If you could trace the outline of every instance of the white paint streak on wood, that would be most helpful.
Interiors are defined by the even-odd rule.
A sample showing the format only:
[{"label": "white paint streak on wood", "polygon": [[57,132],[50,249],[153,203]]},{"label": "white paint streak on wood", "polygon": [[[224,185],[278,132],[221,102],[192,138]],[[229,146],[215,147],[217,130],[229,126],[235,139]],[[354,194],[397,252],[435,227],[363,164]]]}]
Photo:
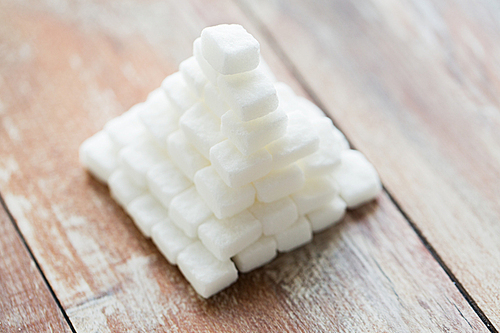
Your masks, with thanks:
[{"label": "white paint streak on wood", "polygon": [[7,183],[9,182],[11,175],[19,170],[19,166],[16,161],[13,155],[9,156],[4,159],[0,159],[0,181],[6,184]]},{"label": "white paint streak on wood", "polygon": [[26,215],[30,213],[33,207],[32,202],[23,195],[16,195],[9,193],[2,193],[7,206],[15,219],[19,228],[25,237],[29,237],[33,236],[33,229],[30,221]]},{"label": "white paint streak on wood", "polygon": [[[121,305],[113,296],[106,296],[108,297],[103,297],[96,300],[90,301],[82,305],[73,308],[67,309],[67,313],[71,320],[71,321],[77,332],[112,332],[107,323],[106,311],[111,311],[115,312],[117,307]],[[114,310],[107,310],[112,309]]]},{"label": "white paint streak on wood", "polygon": [[13,121],[11,117],[10,117],[6,115],[2,117],[2,124],[4,129],[7,133],[12,141],[19,143],[22,139],[21,133],[20,132],[16,125]]}]

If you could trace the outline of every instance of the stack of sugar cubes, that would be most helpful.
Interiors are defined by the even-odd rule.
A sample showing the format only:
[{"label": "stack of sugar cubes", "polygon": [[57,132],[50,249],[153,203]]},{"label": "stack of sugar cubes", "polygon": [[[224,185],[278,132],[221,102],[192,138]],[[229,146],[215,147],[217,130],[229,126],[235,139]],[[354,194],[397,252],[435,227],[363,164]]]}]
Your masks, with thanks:
[{"label": "stack of sugar cubes", "polygon": [[375,198],[381,188],[377,172],[361,153],[350,149],[346,139],[319,108],[305,98],[296,96],[290,87],[283,83],[276,82],[272,73],[260,57],[259,42],[240,25],[219,25],[206,28],[194,43],[194,55],[180,64],[180,71],[168,76],[157,90],[152,91],[146,101],[136,105],[122,115],[109,121],[102,130],[84,142],[80,148],[80,161],[95,177],[108,184],[112,196],[127,212],[144,235],[151,238],[161,252],[171,264],[176,265],[198,293],[207,298],[237,281],[238,272],[248,272],[269,262],[280,252],[290,251],[311,241],[312,233],[325,229],[341,219],[347,208],[354,208]]}]

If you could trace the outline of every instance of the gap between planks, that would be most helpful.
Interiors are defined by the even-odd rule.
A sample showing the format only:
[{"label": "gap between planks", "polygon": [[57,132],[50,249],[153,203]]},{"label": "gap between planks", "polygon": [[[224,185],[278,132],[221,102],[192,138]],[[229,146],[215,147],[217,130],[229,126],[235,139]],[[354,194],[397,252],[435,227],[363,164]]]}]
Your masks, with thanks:
[{"label": "gap between planks", "polygon": [[5,211],[17,234],[22,243],[29,254],[30,258],[34,263],[50,293],[56,304],[58,308],[61,312],[65,320],[72,332],[77,333],[72,323],[58,298],[40,266],[32,251],[27,243],[18,226],[13,216],[7,206],[0,192],[0,204],[1,208]]},{"label": "gap between planks", "polygon": [[[409,217],[386,187],[383,185],[383,189],[389,197],[391,201],[402,215],[422,243],[446,274],[471,307],[489,330],[493,333],[498,333],[498,331],[476,302],[442,259],[441,257],[425,237],[417,226]],[[323,110],[328,110],[307,82],[302,74],[280,46],[272,33],[267,27],[248,6],[239,0],[234,0],[236,4],[247,17],[251,21],[252,21],[265,38],[274,51],[314,103]],[[342,128],[338,126],[337,122],[333,119],[329,113],[324,113],[331,119],[335,126],[343,132]],[[347,137],[346,137],[352,149],[357,149]]]}]

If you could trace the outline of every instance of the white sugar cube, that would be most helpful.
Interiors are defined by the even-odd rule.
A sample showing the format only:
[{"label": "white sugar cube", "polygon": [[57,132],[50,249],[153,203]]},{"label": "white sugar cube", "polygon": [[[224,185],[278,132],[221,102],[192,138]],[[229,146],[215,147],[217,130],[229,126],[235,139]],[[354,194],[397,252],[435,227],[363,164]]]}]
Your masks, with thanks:
[{"label": "white sugar cube", "polygon": [[310,119],[326,117],[324,113],[319,107],[309,100],[303,97],[299,96],[298,95],[295,101],[296,105],[296,109],[300,110],[306,117]]},{"label": "white sugar cube", "polygon": [[180,252],[177,258],[177,263],[180,270],[196,291],[200,295],[205,298],[212,296],[236,281],[238,277],[238,273],[234,264],[231,260],[221,261],[216,258],[199,242],[195,242]]},{"label": "white sugar cube", "polygon": [[152,195],[161,202],[164,207],[168,208],[173,198],[180,193],[192,185],[191,181],[185,177],[183,173],[170,161],[167,160],[154,166],[147,173],[147,183]]},{"label": "white sugar cube", "polygon": [[197,102],[197,98],[190,90],[181,73],[179,72],[175,72],[163,80],[161,87],[165,92],[171,103],[175,111],[180,115],[184,113],[188,109]]},{"label": "white sugar cube", "polygon": [[267,77],[273,83],[277,81],[276,77],[267,63],[261,56],[260,59],[259,65],[258,65],[257,69],[262,71]]},{"label": "white sugar cube", "polygon": [[80,146],[79,153],[80,162],[98,179],[103,182],[107,182],[110,175],[115,171],[118,166],[118,161],[117,156],[118,150],[116,145],[105,131],[100,131],[84,141]]},{"label": "white sugar cube", "polygon": [[222,24],[203,29],[201,35],[201,43],[203,56],[212,67],[218,72],[225,75],[235,74],[249,71],[254,69],[259,65],[260,55],[260,43],[240,25],[234,24]]},{"label": "white sugar cube", "polygon": [[179,69],[183,76],[186,83],[193,93],[198,97],[202,96],[203,89],[205,85],[208,81],[200,67],[194,56],[193,56],[180,63]]},{"label": "white sugar cube", "polygon": [[253,153],[264,147],[271,142],[283,136],[286,132],[288,117],[282,109],[278,109],[262,117],[246,122],[241,121],[232,110],[225,113],[221,118],[221,132],[231,140],[235,145],[245,156]]},{"label": "white sugar cube", "polygon": [[215,85],[209,82],[205,86],[203,92],[203,98],[205,103],[212,112],[220,118],[224,114],[229,110],[229,106],[221,95],[219,89]]},{"label": "white sugar cube", "polygon": [[338,192],[338,187],[333,179],[329,176],[324,176],[320,177],[307,179],[304,186],[298,191],[292,194],[291,197],[298,209],[300,215],[306,214],[328,203],[335,197]]},{"label": "white sugar cube", "polygon": [[178,122],[179,116],[174,110],[164,92],[160,87],[151,93],[148,98],[139,114],[139,118],[160,147],[166,149],[166,140],[169,134],[170,134],[178,128]]},{"label": "white sugar cube", "polygon": [[288,114],[288,125],[286,133],[284,136],[269,144],[266,148],[271,154],[273,158],[274,169],[280,169],[298,160],[315,152],[319,147],[319,138],[314,128],[306,117],[297,111],[292,113]]},{"label": "white sugar cube", "polygon": [[194,41],[193,46],[193,52],[194,56],[200,67],[205,76],[212,84],[217,85],[217,79],[220,74],[210,65],[204,57],[202,53],[201,46],[201,38],[198,38]]},{"label": "white sugar cube", "polygon": [[239,271],[244,272],[248,272],[259,267],[260,267],[269,262],[276,257],[277,253],[277,245],[276,240],[272,237],[268,237],[264,236],[244,249],[232,258],[236,265]]},{"label": "white sugar cube", "polygon": [[160,222],[155,224],[151,229],[151,238],[162,254],[169,262],[170,264],[175,265],[177,262],[177,257],[179,253],[194,242],[193,239],[188,237],[168,219],[165,219]]},{"label": "white sugar cube", "polygon": [[264,203],[257,201],[248,209],[262,224],[264,235],[273,235],[284,231],[297,220],[298,216],[297,208],[293,201],[288,197],[268,203]]},{"label": "white sugar cube", "polygon": [[110,191],[112,197],[123,207],[124,207],[129,203],[136,198],[140,196],[145,193],[145,188],[139,186],[129,178],[125,172],[121,169],[117,169],[108,179],[108,184]]},{"label": "white sugar cube", "polygon": [[222,95],[230,107],[241,121],[249,121],[263,116],[277,109],[279,103],[275,88],[273,84],[260,69],[239,74],[223,76],[222,74],[218,77],[217,84]]},{"label": "white sugar cube", "polygon": [[[327,139],[327,142],[331,142],[332,145],[334,141],[336,145],[340,146],[341,151],[349,149],[349,144],[346,138],[342,132],[336,128],[331,119],[327,117],[318,117],[312,120],[313,127],[321,127],[322,133],[326,133],[327,127],[331,132],[333,134],[333,138]],[[320,146],[322,145],[320,142]],[[320,139],[323,140],[323,138]]]},{"label": "white sugar cube", "polygon": [[149,194],[145,194],[130,202],[127,206],[126,209],[128,213],[133,219],[133,220],[144,236],[149,237],[151,236],[151,229],[155,224],[163,221],[168,219],[168,214],[167,210],[163,207],[159,201]]},{"label": "white sugar cube", "polygon": [[341,151],[345,149],[344,141],[335,133],[336,129],[330,119],[325,117],[321,117],[312,121],[315,130],[318,134],[320,139],[319,149],[314,153],[301,160],[299,164],[304,171],[306,177],[315,177],[327,174],[331,174],[335,168],[339,165]]},{"label": "white sugar cube", "polygon": [[280,108],[284,110],[287,114],[294,111],[297,111],[297,103],[296,105],[297,96],[294,92],[292,88],[286,84],[282,82],[276,82],[274,85],[278,95],[279,103]]},{"label": "white sugar cube", "polygon": [[209,251],[210,250],[215,257],[220,260],[226,260],[233,256],[258,239],[262,234],[262,227],[260,222],[251,214],[246,210],[232,217],[224,219],[218,219],[214,217],[199,226],[198,231],[198,237]]},{"label": "white sugar cube", "polygon": [[340,141],[341,150],[348,150],[350,147],[348,142],[346,138],[342,132],[336,128],[334,128],[333,132],[336,137],[336,139],[339,143]]},{"label": "white sugar cube", "polygon": [[119,165],[131,178],[135,182],[140,186],[146,186],[147,184],[146,173],[155,165],[168,159],[168,158],[164,151],[152,140],[147,140],[134,144],[132,144],[119,151]]},{"label": "white sugar cube", "polygon": [[305,182],[304,173],[296,163],[295,163],[278,170],[274,170],[264,177],[254,182],[254,185],[257,192],[257,197],[259,201],[268,203],[280,199],[298,191],[302,188]]},{"label": "white sugar cube", "polygon": [[340,189],[340,195],[346,203],[348,208],[354,208],[374,199],[381,190],[382,186],[380,180],[376,171],[372,164],[369,162],[361,152],[353,150],[344,150],[341,155],[341,164],[335,173],[335,177]]},{"label": "white sugar cube", "polygon": [[220,131],[220,119],[209,110],[203,102],[198,102],[185,112],[179,121],[179,125],[190,142],[205,158],[209,158],[209,152],[211,147],[225,139],[225,136]]},{"label": "white sugar cube", "polygon": [[308,213],[307,216],[308,220],[310,221],[313,232],[317,232],[325,229],[340,221],[345,214],[346,207],[346,203],[337,195],[332,201],[323,206]]},{"label": "white sugar cube", "polygon": [[212,212],[198,193],[195,187],[193,186],[174,197],[169,208],[169,217],[187,236],[196,238],[198,227],[209,218],[213,216]]},{"label": "white sugar cube", "polygon": [[149,93],[147,97],[146,102],[142,103],[138,111],[136,111],[138,116],[140,117],[146,107],[157,109],[161,111],[167,112],[171,112],[172,107],[168,98],[163,89],[159,87]]},{"label": "white sugar cube", "polygon": [[220,219],[233,216],[234,215],[241,212],[252,205],[255,200],[255,188],[250,184],[237,188],[232,188],[226,185],[213,167],[209,166],[198,171],[195,175],[194,182],[199,193],[213,212],[216,217]]},{"label": "white sugar cube", "polygon": [[248,156],[243,155],[230,140],[226,140],[217,144],[210,149],[210,160],[212,165],[227,185],[234,188],[243,186],[268,174],[272,168],[272,158],[267,150],[262,149]]},{"label": "white sugar cube", "polygon": [[108,134],[112,141],[120,148],[124,147],[141,140],[147,137],[148,134],[146,129],[143,124],[139,121],[139,117],[138,115],[144,106],[144,103],[140,103],[135,105],[129,110],[123,114],[107,122],[104,127],[104,131]]},{"label": "white sugar cube", "polygon": [[309,222],[306,218],[302,216],[291,226],[285,231],[274,236],[277,242],[278,251],[283,252],[287,252],[306,244],[312,240],[312,232],[311,227]]},{"label": "white sugar cube", "polygon": [[196,172],[210,164],[209,160],[205,158],[191,145],[182,131],[181,129],[169,135],[167,142],[168,149],[170,158],[183,173],[186,177],[192,181]]}]

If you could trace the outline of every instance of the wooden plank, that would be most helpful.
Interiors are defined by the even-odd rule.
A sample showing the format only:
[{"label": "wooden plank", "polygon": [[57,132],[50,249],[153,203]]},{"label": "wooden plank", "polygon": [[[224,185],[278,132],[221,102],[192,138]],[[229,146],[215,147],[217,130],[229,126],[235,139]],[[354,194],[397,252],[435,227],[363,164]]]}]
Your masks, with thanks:
[{"label": "wooden plank", "polygon": [[495,263],[500,262],[500,104],[500,65],[497,55],[500,50],[500,18],[497,4],[489,1],[426,1],[422,2],[365,0],[348,2],[344,1],[242,1],[243,5],[286,55],[295,69],[357,148],[364,152],[378,169],[386,187],[492,322],[500,328],[500,271]]},{"label": "wooden plank", "polygon": [[[107,188],[86,174],[78,163],[77,151],[80,143],[101,128],[105,122],[140,101],[191,53],[191,44],[204,26],[225,22],[241,22],[261,41],[266,40],[231,1],[192,1],[125,2],[117,6],[112,2],[70,2],[23,4],[13,0],[0,2],[0,40],[6,41],[0,64],[0,119],[5,131],[0,131],[0,189],[24,236],[77,331],[285,331],[440,331],[485,332],[486,328],[429,253],[386,195],[382,195],[377,202],[349,214],[346,220],[335,228],[320,234],[305,248],[283,255],[262,269],[241,276],[236,284],[209,300],[199,299],[177,269],[167,264],[150,241],[142,237],[131,221],[109,196]],[[262,42],[263,54],[281,79],[298,86],[268,45]]]},{"label": "wooden plank", "polygon": [[20,238],[3,207],[0,204],[0,324],[0,332],[24,331],[29,332],[71,332],[70,328],[46,284],[40,272]]}]

